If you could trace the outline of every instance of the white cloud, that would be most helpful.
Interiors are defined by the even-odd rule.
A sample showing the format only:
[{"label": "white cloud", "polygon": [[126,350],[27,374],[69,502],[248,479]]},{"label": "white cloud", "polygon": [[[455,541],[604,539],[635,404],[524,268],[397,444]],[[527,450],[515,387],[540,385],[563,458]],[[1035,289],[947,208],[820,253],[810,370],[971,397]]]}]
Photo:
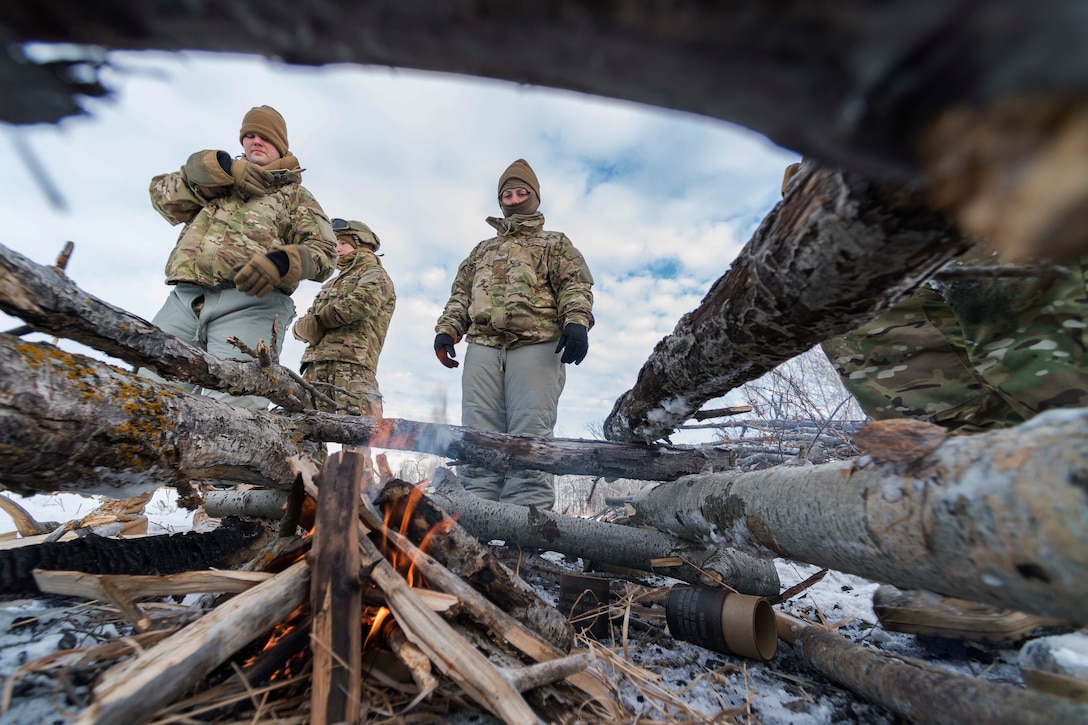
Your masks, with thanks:
[{"label": "white cloud", "polygon": [[[527,158],[540,177],[547,228],[565,231],[587,258],[596,280],[596,322],[586,362],[569,368],[557,434],[587,437],[586,426],[605,418],[617,396],[630,388],[649,353],[726,269],[758,221],[777,200],[782,168],[797,158],[755,134],[714,120],[583,95],[441,74],[352,66],[290,67],[245,55],[112,53],[114,99],[87,101],[91,116],[69,119],[57,125],[8,129],[30,147],[68,204],[67,212],[51,208],[26,166],[10,160],[0,183],[6,222],[0,242],[43,264],[51,264],[66,239],[77,243],[68,273],[86,291],[150,320],[168,293],[161,272],[178,233],[151,208],[146,191],[152,176],[179,168],[191,152],[207,147],[240,153],[237,134],[242,115],[253,105],[270,104],[285,114],[292,148],[305,168],[304,182],[330,215],[364,220],[381,236],[383,260],[398,290],[398,304],[378,373],[388,415],[429,421],[445,400],[450,422],[459,422],[460,371],[442,368],[432,354],[433,327],[458,264],[476,243],[492,234],[483,218],[497,215],[496,187],[499,174],[515,157]],[[303,347],[291,338],[283,350],[283,364],[297,366]],[[302,314],[319,287],[309,282],[294,297]]]}]

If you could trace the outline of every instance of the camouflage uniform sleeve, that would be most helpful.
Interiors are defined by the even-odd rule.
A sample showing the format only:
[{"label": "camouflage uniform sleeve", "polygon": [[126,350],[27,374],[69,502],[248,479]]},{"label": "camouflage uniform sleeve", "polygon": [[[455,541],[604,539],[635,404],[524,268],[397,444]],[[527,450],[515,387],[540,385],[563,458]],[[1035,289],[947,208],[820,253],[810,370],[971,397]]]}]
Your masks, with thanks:
[{"label": "camouflage uniform sleeve", "polygon": [[456,340],[460,340],[469,328],[469,314],[475,270],[476,248],[461,264],[451,288],[451,295],[435,327],[436,334],[447,333]]},{"label": "camouflage uniform sleeve", "polygon": [[337,296],[322,309],[318,317],[323,327],[330,329],[349,325],[372,315],[390,299],[395,299],[395,294],[391,280],[380,267],[372,267],[362,272],[351,290]]},{"label": "camouflage uniform sleeve", "polygon": [[300,274],[300,279],[308,279],[321,282],[327,280],[336,268],[335,236],[328,217],[311,193],[303,187],[299,186],[295,198],[295,202],[289,212],[287,222],[287,228],[281,230],[281,237],[285,245],[293,245],[298,248],[302,267]]},{"label": "camouflage uniform sleeve", "polygon": [[152,179],[149,190],[152,204],[156,211],[172,225],[188,223],[210,200],[211,196],[200,193],[199,188],[189,184],[182,170],[157,176]]},{"label": "camouflage uniform sleeve", "polygon": [[588,329],[592,327],[595,321],[592,312],[593,296],[592,291],[593,279],[583,255],[576,249],[568,237],[562,235],[557,245],[556,253],[551,256],[549,262],[549,280],[555,295],[558,315],[561,326],[571,323],[581,324]]}]

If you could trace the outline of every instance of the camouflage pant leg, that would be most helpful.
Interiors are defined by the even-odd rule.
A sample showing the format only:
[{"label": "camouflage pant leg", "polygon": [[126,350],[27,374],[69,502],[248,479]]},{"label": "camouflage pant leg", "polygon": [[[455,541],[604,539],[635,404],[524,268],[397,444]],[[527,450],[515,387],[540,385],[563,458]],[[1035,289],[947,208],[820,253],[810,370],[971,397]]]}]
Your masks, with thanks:
[{"label": "camouflage pant leg", "polygon": [[950,309],[934,290],[923,288],[905,299],[876,319],[843,336],[827,340],[822,346],[848,391],[855,396],[866,414],[875,419],[904,418],[923,419],[952,429],[976,431],[1020,422],[1019,417],[996,395],[991,392],[972,368]]},{"label": "camouflage pant leg", "polygon": [[935,286],[954,315],[963,336],[963,346],[974,370],[984,383],[1024,420],[1048,409],[1088,406],[1088,358],[1085,333],[1088,326],[1088,255],[1072,266],[1072,275],[1055,279],[1020,278],[972,279],[941,283]]},{"label": "camouflage pant leg", "polygon": [[[363,366],[347,362],[322,360],[306,364],[302,376],[307,382],[316,383],[319,391],[325,394],[341,405],[350,406],[359,410],[359,415],[381,418],[383,414],[382,398],[378,386],[375,375]],[[346,414],[346,410],[333,408],[326,403],[319,403],[319,409],[325,412]]]}]

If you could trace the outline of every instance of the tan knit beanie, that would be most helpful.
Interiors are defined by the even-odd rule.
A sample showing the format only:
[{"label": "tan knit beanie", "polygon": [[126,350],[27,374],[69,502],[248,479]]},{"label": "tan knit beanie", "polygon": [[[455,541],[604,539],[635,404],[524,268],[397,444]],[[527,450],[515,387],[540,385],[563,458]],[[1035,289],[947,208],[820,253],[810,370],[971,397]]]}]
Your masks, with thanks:
[{"label": "tan knit beanie", "polygon": [[781,193],[784,198],[788,187],[793,178],[799,171],[801,164],[800,162],[788,165],[785,169],[781,189]]},{"label": "tan knit beanie", "polygon": [[540,199],[540,186],[536,174],[524,159],[516,159],[503,173],[500,177],[498,185],[498,195],[500,196],[505,189],[523,186],[535,193],[538,203]]},{"label": "tan knit beanie", "polygon": [[240,140],[250,133],[255,133],[273,145],[279,152],[281,156],[287,156],[289,147],[286,124],[281,114],[270,106],[264,105],[251,109],[244,117],[240,131]]}]

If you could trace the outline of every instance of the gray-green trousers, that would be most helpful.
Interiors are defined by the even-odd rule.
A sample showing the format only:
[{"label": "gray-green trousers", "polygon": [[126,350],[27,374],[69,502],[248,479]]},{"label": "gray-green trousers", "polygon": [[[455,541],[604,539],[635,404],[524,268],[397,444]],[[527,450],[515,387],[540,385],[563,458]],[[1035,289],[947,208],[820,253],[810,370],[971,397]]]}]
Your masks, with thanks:
[{"label": "gray-green trousers", "polygon": [[[279,317],[276,350],[282,349],[286,331],[295,313],[295,306],[290,296],[275,289],[261,298],[246,295],[234,289],[215,289],[188,283],[178,283],[152,322],[162,330],[211,354],[224,359],[250,359],[248,355],[226,342],[226,337],[236,337],[255,350],[260,339],[270,343],[274,318]],[[204,394],[239,407],[260,410],[268,409],[269,400],[260,396],[235,396],[215,390],[203,390]],[[197,385],[175,381],[166,381],[146,368],[139,371],[140,376],[176,385],[187,392],[197,392]]]},{"label": "gray-green trousers", "polygon": [[[468,427],[505,433],[552,437],[556,423],[558,401],[565,383],[565,369],[555,351],[555,342],[550,342],[506,350],[469,343],[465,358],[462,379],[462,424]],[[538,471],[496,472],[472,466],[462,466],[459,471],[465,488],[481,498],[522,505],[532,504],[550,510],[555,501],[554,476]]]}]

